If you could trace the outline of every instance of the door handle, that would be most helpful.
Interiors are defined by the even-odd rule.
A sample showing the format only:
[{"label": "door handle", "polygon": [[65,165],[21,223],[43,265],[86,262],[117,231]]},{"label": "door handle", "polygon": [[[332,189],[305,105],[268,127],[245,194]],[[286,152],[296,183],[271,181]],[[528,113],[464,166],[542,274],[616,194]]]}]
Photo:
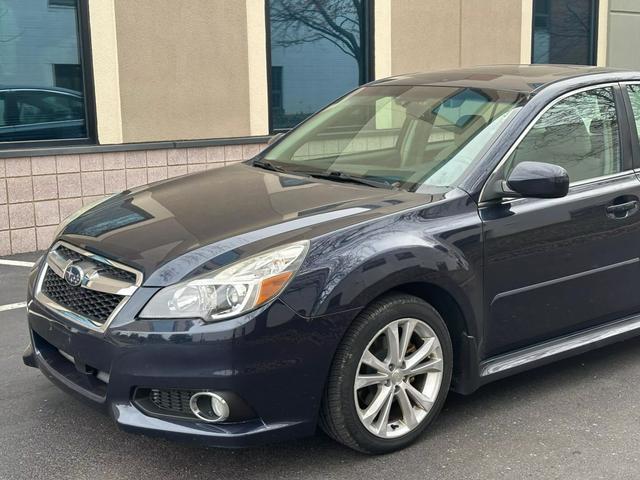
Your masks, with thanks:
[{"label": "door handle", "polygon": [[618,219],[624,219],[637,212],[639,208],[640,204],[638,200],[633,200],[627,202],[611,205],[606,207],[607,216],[611,218]]}]

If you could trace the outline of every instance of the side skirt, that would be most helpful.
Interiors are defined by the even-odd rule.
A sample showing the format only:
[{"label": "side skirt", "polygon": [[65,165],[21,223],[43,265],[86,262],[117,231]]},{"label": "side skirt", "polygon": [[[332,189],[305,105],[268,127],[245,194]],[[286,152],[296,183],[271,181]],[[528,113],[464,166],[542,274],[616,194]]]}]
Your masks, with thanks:
[{"label": "side skirt", "polygon": [[607,345],[640,335],[640,313],[607,324],[585,330],[491,358],[480,363],[480,385],[514,374]]}]

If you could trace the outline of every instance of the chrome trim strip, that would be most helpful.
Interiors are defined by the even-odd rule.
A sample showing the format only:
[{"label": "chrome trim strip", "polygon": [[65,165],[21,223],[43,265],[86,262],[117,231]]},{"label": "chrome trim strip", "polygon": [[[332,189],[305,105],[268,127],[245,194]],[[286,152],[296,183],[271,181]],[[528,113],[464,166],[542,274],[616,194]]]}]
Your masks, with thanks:
[{"label": "chrome trim strip", "polygon": [[62,278],[64,278],[64,273],[66,269],[72,262],[64,258],[55,250],[51,250],[47,255],[46,262],[56,274]]},{"label": "chrome trim strip", "polygon": [[[81,268],[84,273],[80,287],[109,294],[125,296],[133,294],[139,288],[134,284],[106,276],[100,274],[100,269],[96,267],[94,263],[87,261],[68,261],[65,266],[65,270],[68,265],[74,264]],[[52,266],[52,270],[56,271],[56,267]],[[64,278],[64,271],[61,277]]]},{"label": "chrome trim strip", "polygon": [[82,255],[83,256],[95,261],[126,271],[135,275],[136,279],[135,285],[138,286],[142,285],[143,276],[142,272],[128,266],[99,255],[89,252],[81,248],[63,241],[58,241],[50,250],[54,250],[61,245]]},{"label": "chrome trim strip", "polygon": [[592,328],[585,331],[572,334],[565,337],[553,340],[487,360],[481,363],[480,374],[482,378],[546,359],[583,347],[595,344],[640,329],[640,313],[606,325]]},{"label": "chrome trim strip", "polygon": [[[601,88],[611,88],[616,86],[621,82],[606,82],[608,83],[597,84],[570,91],[554,99],[545,106],[534,118],[527,126],[512,145],[493,170],[487,179],[481,190],[478,204],[488,202],[496,199],[485,199],[485,191],[488,185],[495,181],[494,177],[506,162],[525,137],[542,116],[553,106],[566,98],[586,91],[595,90]],[[585,181],[570,183],[570,186],[591,182],[597,179],[589,179]],[[615,175],[622,172],[616,172]]]},{"label": "chrome trim strip", "polygon": [[85,273],[86,277],[81,286],[88,289],[101,292],[106,293],[124,296],[130,296],[136,291],[138,287],[127,282],[100,275],[96,269],[85,269]]},{"label": "chrome trim strip", "polygon": [[578,186],[598,182],[604,180],[627,176],[636,173],[633,169],[623,171],[591,178],[570,183],[570,187]]},{"label": "chrome trim strip", "polygon": [[[143,274],[135,269],[87,251],[63,241],[58,241],[52,246],[40,271],[35,290],[35,297],[37,301],[49,310],[72,322],[92,330],[103,333],[142,283],[143,279]],[[134,286],[127,282],[100,276],[89,277],[81,286],[88,289],[123,296],[121,301],[103,324],[96,323],[85,317],[58,304],[42,293],[42,284],[47,271],[51,268],[59,277],[64,278],[64,269],[71,263],[54,251],[61,245],[72,250],[89,259],[132,273],[137,277]],[[86,272],[97,274],[95,267],[87,261]]]},{"label": "chrome trim strip", "polygon": [[636,257],[628,260],[585,271],[580,272],[566,276],[560,277],[546,281],[529,285],[500,293],[493,298],[491,302],[491,307],[497,301],[505,297],[521,293],[539,288],[561,283],[565,281],[571,280],[616,268],[633,264],[640,262],[640,258]]}]

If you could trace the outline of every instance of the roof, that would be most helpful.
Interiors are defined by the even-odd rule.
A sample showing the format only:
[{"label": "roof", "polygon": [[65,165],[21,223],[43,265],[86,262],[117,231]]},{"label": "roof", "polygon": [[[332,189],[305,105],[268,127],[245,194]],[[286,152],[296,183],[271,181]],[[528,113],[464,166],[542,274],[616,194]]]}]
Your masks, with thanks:
[{"label": "roof", "polygon": [[6,85],[0,84],[0,91],[24,90],[35,91],[52,92],[77,96],[82,97],[82,92],[60,87],[37,86],[19,85]]},{"label": "roof", "polygon": [[[374,85],[419,85],[482,88],[530,93],[546,85],[567,79],[602,74],[622,74],[625,70],[611,68],[569,65],[551,65],[537,64],[535,65],[494,65],[471,67],[422,73],[415,73],[395,76],[379,80],[372,83]],[[638,73],[629,71],[630,74],[638,75]]]}]

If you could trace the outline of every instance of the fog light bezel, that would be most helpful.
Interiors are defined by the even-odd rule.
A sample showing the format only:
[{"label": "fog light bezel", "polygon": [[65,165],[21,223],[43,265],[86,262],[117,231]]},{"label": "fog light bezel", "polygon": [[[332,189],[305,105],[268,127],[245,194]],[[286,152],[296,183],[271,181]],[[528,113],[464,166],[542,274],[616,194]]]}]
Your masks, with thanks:
[{"label": "fog light bezel", "polygon": [[[214,392],[206,391],[200,391],[192,395],[189,402],[189,405],[193,414],[200,420],[210,423],[218,423],[223,422],[229,418],[230,414],[230,409],[228,404],[222,396]],[[209,401],[211,405],[211,410],[215,416],[211,416],[205,412],[205,406],[201,403]]]}]

